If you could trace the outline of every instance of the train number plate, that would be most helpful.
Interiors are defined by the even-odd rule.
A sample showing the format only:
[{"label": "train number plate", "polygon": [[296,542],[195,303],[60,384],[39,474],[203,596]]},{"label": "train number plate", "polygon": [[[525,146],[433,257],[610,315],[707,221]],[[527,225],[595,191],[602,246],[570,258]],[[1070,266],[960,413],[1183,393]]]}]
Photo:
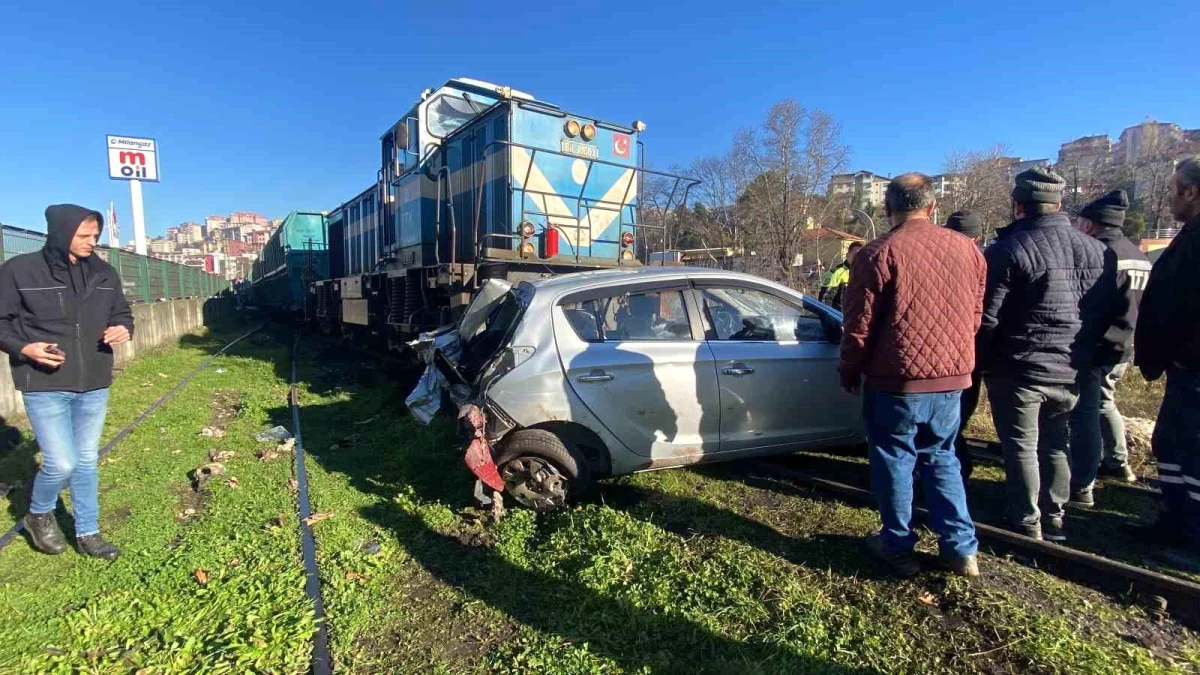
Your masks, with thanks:
[{"label": "train number plate", "polygon": [[598,148],[594,146],[567,140],[560,140],[560,149],[562,153],[592,159],[598,159]]}]

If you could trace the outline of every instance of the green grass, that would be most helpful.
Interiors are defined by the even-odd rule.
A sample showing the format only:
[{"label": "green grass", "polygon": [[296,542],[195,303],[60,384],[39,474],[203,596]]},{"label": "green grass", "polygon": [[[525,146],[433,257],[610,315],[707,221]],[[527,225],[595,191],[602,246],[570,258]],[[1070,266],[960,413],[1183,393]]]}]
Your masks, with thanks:
[{"label": "green grass", "polygon": [[[467,506],[472,485],[448,421],[424,428],[401,413],[404,391],[374,364],[310,347],[301,369],[304,432],[311,457],[313,507],[337,515],[315,526],[335,662],[344,672],[559,672],[974,672],[1114,673],[1187,671],[1183,661],[1173,667],[1122,636],[1156,630],[1142,611],[1004,559],[986,558],[987,580],[973,585],[928,572],[911,581],[894,581],[863,556],[857,540],[877,526],[876,514],[790,487],[750,464],[644,474],[607,481],[577,508],[545,516],[513,509],[497,524]],[[1198,644],[1191,634],[1169,623],[1163,634],[1172,654],[1189,654]],[[370,541],[382,545],[374,556],[362,550]]]},{"label": "green grass", "polygon": [[[72,550],[55,558],[37,554],[21,539],[0,554],[0,669],[9,672],[305,672],[314,625],[311,608],[303,592],[294,501],[286,486],[292,473],[287,458],[264,464],[255,460],[253,435],[269,422],[267,413],[285,398],[286,388],[276,375],[276,364],[286,364],[286,351],[268,340],[237,349],[213,364],[113,451],[102,464],[102,527],[124,552],[113,564],[82,557]],[[113,387],[109,434],[187,373],[230,335],[184,339],[186,345],[143,356],[121,374]],[[192,495],[187,472],[206,462],[210,449],[237,452],[227,464],[229,474],[211,482],[201,495]],[[212,420],[214,392],[241,405],[220,441],[197,435]],[[284,527],[265,527],[280,512],[288,517]],[[209,577],[205,585],[196,580],[198,568]],[[227,484],[228,475],[238,478],[237,489]]]},{"label": "green grass", "polygon": [[[863,556],[858,539],[877,526],[876,514],[788,485],[756,462],[652,473],[604,481],[582,504],[552,515],[513,508],[497,522],[468,506],[472,481],[448,420],[423,427],[403,413],[406,375],[325,343],[304,340],[300,352],[302,419],[314,511],[330,515],[313,525],[335,667],[340,672],[511,673],[919,673],[942,672],[1134,673],[1195,672],[1200,666],[1200,641],[1174,623],[1155,624],[1140,609],[1000,557],[984,558],[985,579],[970,584],[932,571],[898,582]],[[303,588],[289,456],[265,463],[255,460],[254,432],[277,423],[292,427],[287,401],[287,345],[262,334],[223,357],[119,447],[102,469],[104,527],[125,553],[111,566],[70,553],[54,558],[39,556],[21,540],[0,555],[0,672],[305,672],[315,624]],[[144,357],[124,371],[114,389],[113,418],[129,419],[222,342],[209,336]],[[239,487],[217,478],[198,499],[188,487],[187,472],[205,461],[210,449],[236,451],[228,466]],[[217,442],[196,433],[236,402],[236,414],[218,417],[228,434]],[[1162,645],[1157,657],[1137,641]],[[195,569],[208,572],[208,584],[197,583]]]}]

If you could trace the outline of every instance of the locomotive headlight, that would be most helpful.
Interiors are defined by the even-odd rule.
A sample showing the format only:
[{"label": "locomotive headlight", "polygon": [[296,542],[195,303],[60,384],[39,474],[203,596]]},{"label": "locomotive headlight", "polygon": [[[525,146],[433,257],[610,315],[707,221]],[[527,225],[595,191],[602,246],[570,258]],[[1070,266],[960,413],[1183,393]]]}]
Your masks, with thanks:
[{"label": "locomotive headlight", "polygon": [[625,247],[631,247],[634,243],[634,233],[626,231],[622,236],[622,245]]},{"label": "locomotive headlight", "polygon": [[595,125],[591,123],[586,123],[581,130],[581,138],[586,141],[592,141],[596,136],[596,129]]},{"label": "locomotive headlight", "polygon": [[632,250],[628,249],[624,249],[626,250],[622,251],[621,258],[626,261],[634,259],[634,254]]},{"label": "locomotive headlight", "polygon": [[532,238],[536,233],[535,227],[533,223],[529,221],[524,221],[521,225],[521,236],[526,239]]},{"label": "locomotive headlight", "polygon": [[524,257],[532,256],[535,252],[535,245],[531,242],[527,241],[522,243],[520,247],[520,254]]},{"label": "locomotive headlight", "polygon": [[568,136],[573,138],[577,136],[581,133],[581,125],[577,120],[571,119],[564,124],[564,131]]},{"label": "locomotive headlight", "polygon": [[647,129],[646,123],[640,120],[635,120],[632,125],[633,129],[637,132],[643,132]]}]

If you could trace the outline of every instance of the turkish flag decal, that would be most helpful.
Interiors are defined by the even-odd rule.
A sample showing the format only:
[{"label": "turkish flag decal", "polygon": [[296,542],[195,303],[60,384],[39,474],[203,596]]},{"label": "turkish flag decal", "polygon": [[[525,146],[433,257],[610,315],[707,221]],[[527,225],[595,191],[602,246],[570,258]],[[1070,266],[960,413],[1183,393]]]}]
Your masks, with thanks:
[{"label": "turkish flag decal", "polygon": [[630,158],[631,154],[631,136],[624,134],[615,133],[613,136],[613,152],[615,156],[623,158]]}]

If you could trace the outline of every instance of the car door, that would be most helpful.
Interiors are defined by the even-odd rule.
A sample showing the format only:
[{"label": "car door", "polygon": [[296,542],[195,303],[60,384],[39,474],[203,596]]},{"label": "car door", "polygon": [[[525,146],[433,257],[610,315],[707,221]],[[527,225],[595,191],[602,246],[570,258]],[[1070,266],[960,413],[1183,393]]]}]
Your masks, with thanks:
[{"label": "car door", "polygon": [[727,281],[697,280],[694,295],[701,313],[707,340],[715,359],[722,406],[721,419],[721,452],[760,451],[857,436],[862,428],[859,398],[843,393],[836,369],[839,357],[838,333],[832,328],[841,322],[821,305],[763,286]]},{"label": "car door", "polygon": [[666,464],[696,461],[706,452],[716,452],[720,439],[718,387],[714,360],[699,325],[698,311],[687,304],[690,300],[686,279],[675,282],[589,290],[564,297],[555,307],[555,337],[565,374],[574,393],[614,436],[635,454]]}]

